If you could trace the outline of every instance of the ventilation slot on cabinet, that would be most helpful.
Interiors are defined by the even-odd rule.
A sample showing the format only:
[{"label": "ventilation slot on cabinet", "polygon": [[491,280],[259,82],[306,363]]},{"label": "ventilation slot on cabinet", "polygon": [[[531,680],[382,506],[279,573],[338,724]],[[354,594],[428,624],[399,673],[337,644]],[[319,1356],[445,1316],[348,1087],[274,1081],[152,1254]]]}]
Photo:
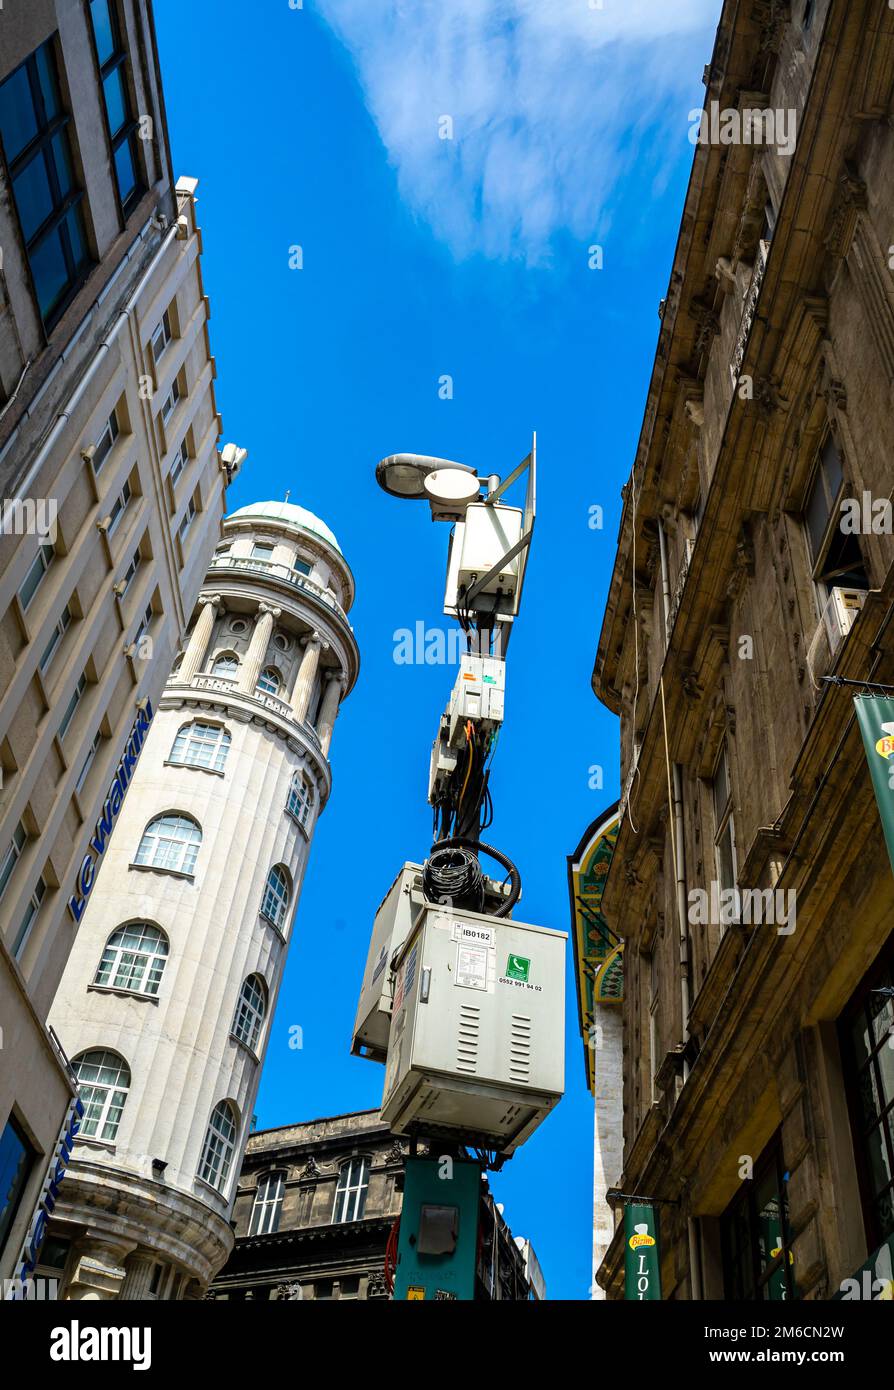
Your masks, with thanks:
[{"label": "ventilation slot on cabinet", "polygon": [[513,1082],[530,1082],[531,1051],[531,1019],[527,1016],[512,1014],[510,1038],[509,1075]]},{"label": "ventilation slot on cabinet", "polygon": [[475,1073],[477,1069],[480,1020],[480,1009],[475,1005],[462,1005],[460,1009],[457,1043],[457,1070],[466,1073]]}]

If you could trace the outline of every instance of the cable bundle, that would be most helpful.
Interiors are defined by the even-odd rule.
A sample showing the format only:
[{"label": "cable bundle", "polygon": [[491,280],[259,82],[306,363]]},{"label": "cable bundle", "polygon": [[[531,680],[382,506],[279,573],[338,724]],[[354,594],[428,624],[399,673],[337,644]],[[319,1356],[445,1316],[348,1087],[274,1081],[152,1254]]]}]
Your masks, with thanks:
[{"label": "cable bundle", "polygon": [[423,866],[422,883],[424,894],[429,901],[441,903],[448,902],[458,907],[480,912],[484,904],[484,882],[482,869],[476,856],[464,847],[435,848]]},{"label": "cable bundle", "polygon": [[456,768],[434,806],[433,835],[436,840],[454,837],[475,837],[490,826],[493,818],[493,807],[488,786],[490,765],[496,745],[497,737],[496,732],[483,737],[470,719],[465,725],[466,755],[459,757]]}]

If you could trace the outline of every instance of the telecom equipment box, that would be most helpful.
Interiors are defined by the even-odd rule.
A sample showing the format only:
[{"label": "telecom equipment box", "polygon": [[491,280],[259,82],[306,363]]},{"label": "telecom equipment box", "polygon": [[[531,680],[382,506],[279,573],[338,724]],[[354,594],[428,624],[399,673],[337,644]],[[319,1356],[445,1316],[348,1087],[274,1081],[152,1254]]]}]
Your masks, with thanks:
[{"label": "telecom equipment box", "polygon": [[426,905],[396,960],[393,1005],[381,1116],[393,1132],[444,1135],[509,1154],[528,1137],[560,1099],[564,1089],[564,998],[566,933],[486,915]]},{"label": "telecom equipment box", "polygon": [[390,963],[395,951],[405,942],[425,903],[422,891],[422,865],[407,862],[395,878],[376,914],[354,1027],[352,1053],[379,1061],[385,1061],[390,1022],[391,1002]]},{"label": "telecom equipment box", "polygon": [[464,521],[456,524],[450,551],[445,599],[445,612],[453,616],[462,605],[461,595],[503,561],[499,570],[473,602],[473,611],[493,611],[498,607],[510,616],[517,612],[516,601],[521,570],[519,553],[507,558],[522,537],[524,514],[521,509],[497,504],[473,503],[466,508]]},{"label": "telecom equipment box", "polygon": [[465,747],[464,727],[467,721],[472,720],[484,734],[495,729],[503,722],[505,689],[505,662],[499,658],[466,654],[461,655],[459,672],[452,692],[448,712],[448,743],[455,747]]}]

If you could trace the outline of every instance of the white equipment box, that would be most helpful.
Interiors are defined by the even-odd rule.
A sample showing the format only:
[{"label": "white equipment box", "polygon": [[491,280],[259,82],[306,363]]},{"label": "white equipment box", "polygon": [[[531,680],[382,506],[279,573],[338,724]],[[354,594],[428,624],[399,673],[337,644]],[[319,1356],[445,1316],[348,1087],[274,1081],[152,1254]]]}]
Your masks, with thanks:
[{"label": "white equipment box", "polygon": [[422,865],[407,863],[401,869],[376,913],[368,955],[354,1027],[352,1054],[385,1062],[391,1014],[391,960],[395,952],[406,940],[426,901],[422,892]]},{"label": "white equipment box", "polygon": [[[461,592],[468,590],[502,561],[521,539],[525,515],[521,509],[498,504],[472,503],[466,509],[464,521],[456,525],[450,551],[444,612],[455,616]],[[511,557],[483,589],[472,605],[473,611],[492,611],[497,607],[508,615],[516,614],[519,582],[521,567],[520,557],[517,553]]]},{"label": "white equipment box", "polygon": [[465,746],[464,730],[466,721],[471,720],[477,724],[481,733],[490,732],[502,723],[504,716],[505,678],[505,662],[499,658],[462,654],[460,668],[451,696],[448,712],[448,741],[451,746],[461,748]]},{"label": "white equipment box", "polygon": [[507,1155],[528,1138],[562,1096],[564,1089],[564,1037],[565,933],[505,919],[425,904],[416,926],[397,957],[393,1004],[381,1118],[399,1135],[416,1128],[422,1133],[476,1141]]}]

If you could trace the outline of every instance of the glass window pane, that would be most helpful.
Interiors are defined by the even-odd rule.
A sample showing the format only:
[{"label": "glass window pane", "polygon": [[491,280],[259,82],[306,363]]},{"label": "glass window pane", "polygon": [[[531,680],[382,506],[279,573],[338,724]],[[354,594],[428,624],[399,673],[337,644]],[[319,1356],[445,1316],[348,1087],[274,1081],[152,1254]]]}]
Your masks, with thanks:
[{"label": "glass window pane", "polygon": [[99,61],[102,67],[115,52],[115,37],[109,7],[109,0],[91,0],[91,14]]},{"label": "glass window pane", "polygon": [[63,295],[68,285],[68,272],[60,238],[60,231],[58,227],[46,234],[40,243],[31,251],[30,258],[31,269],[41,313],[46,317],[50,314]]},{"label": "glass window pane", "polygon": [[61,130],[53,138],[51,144],[52,154],[61,197],[65,198],[70,192],[74,186],[74,180],[71,164],[68,136],[65,130]]},{"label": "glass window pane", "polygon": [[133,150],[133,142],[131,137],[121,143],[115,153],[115,165],[120,199],[122,204],[126,203],[133,193],[137,185],[136,166]]},{"label": "glass window pane", "polygon": [[38,78],[45,109],[44,114],[48,124],[62,111],[59,93],[57,72],[52,39],[39,48],[35,59]]},{"label": "glass window pane", "polygon": [[822,470],[817,471],[815,481],[808,500],[805,517],[810,542],[811,552],[814,562],[818,561],[820,555],[822,542],[829,521],[830,511],[824,494]]},{"label": "glass window pane", "polygon": [[13,184],[16,203],[24,237],[27,243],[51,215],[54,209],[54,203],[44,153],[42,148],[17,176]]},{"label": "glass window pane", "polygon": [[0,128],[7,162],[12,162],[38,133],[38,124],[31,93],[27,67],[23,65],[0,85]]},{"label": "glass window pane", "polygon": [[124,86],[124,78],[123,65],[118,65],[105,79],[103,85],[106,107],[110,132],[113,138],[121,129],[127,118],[127,104]]}]

